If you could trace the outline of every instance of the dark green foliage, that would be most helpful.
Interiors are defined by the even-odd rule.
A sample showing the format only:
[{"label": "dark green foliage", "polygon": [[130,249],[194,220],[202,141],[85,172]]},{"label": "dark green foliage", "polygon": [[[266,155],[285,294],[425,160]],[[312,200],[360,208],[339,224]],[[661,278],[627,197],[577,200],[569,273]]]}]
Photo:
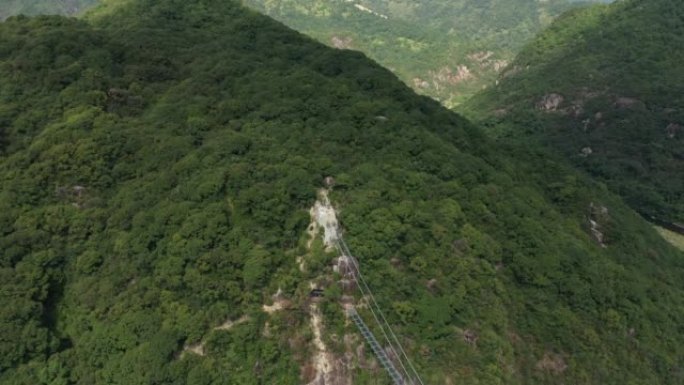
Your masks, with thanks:
[{"label": "dark green foliage", "polygon": [[[309,219],[307,212],[324,177],[332,175],[338,182],[330,197],[339,207],[347,238],[389,318],[429,383],[444,383],[447,377],[464,384],[627,383],[681,383],[684,336],[679,320],[684,319],[684,258],[616,198],[543,156],[493,146],[476,127],[432,101],[415,95],[392,75],[358,53],[328,49],[228,0],[143,0],[122,4],[108,1],[83,21],[59,17],[11,18],[0,25],[0,103],[7,144],[0,163],[0,384],[300,384],[300,368],[309,362],[305,313],[310,278],[327,272],[326,255],[314,241],[312,271],[301,272],[296,264]],[[327,331],[348,333],[335,300],[341,294],[332,288],[321,304]],[[260,308],[280,288],[294,306],[269,316]],[[607,247],[603,248],[590,236],[589,217],[600,223]],[[544,364],[544,357],[561,357],[568,367],[558,372]],[[358,369],[355,384],[372,384],[382,380]],[[246,315],[244,321],[225,331],[215,327]],[[204,357],[183,349],[203,342]]]},{"label": "dark green foliage", "polygon": [[[603,182],[620,195],[638,212],[667,221],[684,222],[684,145],[684,71],[681,65],[684,55],[684,2],[668,0],[652,1],[630,0],[607,6],[599,6],[566,14],[522,51],[497,86],[474,98],[464,110],[487,126],[494,135],[534,144],[541,142],[571,161],[575,165]],[[541,111],[537,103],[552,92],[563,96],[564,100],[554,111]]]}]

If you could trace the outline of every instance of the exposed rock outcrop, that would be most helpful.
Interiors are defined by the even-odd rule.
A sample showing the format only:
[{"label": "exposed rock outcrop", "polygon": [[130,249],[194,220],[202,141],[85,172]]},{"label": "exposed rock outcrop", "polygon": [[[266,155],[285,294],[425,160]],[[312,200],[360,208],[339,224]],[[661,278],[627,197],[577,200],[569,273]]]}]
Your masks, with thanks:
[{"label": "exposed rock outcrop", "polygon": [[682,126],[680,124],[674,123],[669,123],[665,130],[668,138],[673,139],[677,136],[678,133],[682,130]]},{"label": "exposed rock outcrop", "polygon": [[418,88],[425,89],[430,87],[430,83],[425,80],[417,77],[412,79],[414,86],[414,88]]},{"label": "exposed rock outcrop", "polygon": [[592,148],[587,146],[587,147],[582,148],[579,155],[582,157],[588,157],[593,153],[593,149]]},{"label": "exposed rock outcrop", "polygon": [[473,79],[475,77],[468,66],[459,63],[454,70],[453,68],[446,66],[434,71],[428,71],[431,78],[433,87],[438,90],[440,89],[445,85],[455,85]]},{"label": "exposed rock outcrop", "polygon": [[614,106],[621,109],[628,109],[636,107],[643,104],[644,103],[639,100],[634,98],[626,97],[617,97],[616,102],[615,100]]},{"label": "exposed rock outcrop", "polygon": [[537,104],[537,108],[544,111],[555,111],[559,109],[565,98],[561,95],[556,93],[549,93],[551,94],[544,95],[541,100]]},{"label": "exposed rock outcrop", "polygon": [[536,367],[539,370],[551,373],[557,375],[561,374],[567,370],[568,366],[564,359],[561,355],[549,352],[546,352],[542,358],[542,359],[537,362]]},{"label": "exposed rock outcrop", "polygon": [[262,310],[269,314],[288,308],[291,304],[291,302],[285,298],[283,294],[281,289],[277,289],[279,290],[272,296],[273,302],[271,305],[266,304],[262,305]]},{"label": "exposed rock outcrop", "polygon": [[605,235],[605,227],[609,220],[609,213],[607,207],[599,204],[595,204],[592,202],[589,207],[589,215],[588,222],[589,220],[590,230],[591,234],[597,243],[602,247],[607,247],[607,243]]},{"label": "exposed rock outcrop", "polygon": [[334,48],[341,49],[351,49],[352,47],[353,39],[349,37],[344,37],[336,36],[336,35],[331,37],[331,44]]}]

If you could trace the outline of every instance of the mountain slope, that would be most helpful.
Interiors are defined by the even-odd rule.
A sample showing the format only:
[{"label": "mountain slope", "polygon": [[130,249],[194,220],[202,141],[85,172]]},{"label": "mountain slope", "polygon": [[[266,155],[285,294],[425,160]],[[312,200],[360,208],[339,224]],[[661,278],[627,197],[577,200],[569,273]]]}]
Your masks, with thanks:
[{"label": "mountain slope", "polygon": [[684,54],[684,3],[669,0],[649,1],[632,0],[566,14],[523,51],[503,76],[498,86],[487,91],[470,101],[464,110],[488,125],[494,134],[529,141],[540,141],[572,161],[575,165],[601,180],[627,200],[636,211],[668,221],[684,222],[684,130],[684,71],[681,66]]},{"label": "mountain slope", "polygon": [[59,14],[72,15],[80,12],[97,2],[97,0],[53,0],[49,1],[41,0],[0,0],[0,20],[3,20],[10,16],[22,14],[28,15],[47,14]]},{"label": "mountain slope", "polygon": [[578,4],[565,0],[540,1],[536,0],[490,0],[484,1],[462,0],[431,0],[409,1],[404,0],[314,1],[290,0],[244,0],[244,3],[270,16],[331,46],[359,50],[394,72],[407,84],[420,93],[436,98],[449,107],[457,105],[482,88],[492,83],[497,75],[515,55],[518,50],[557,15]]},{"label": "mountain slope", "polygon": [[[226,0],[106,2],[83,21],[58,17],[14,18],[0,25],[0,120],[4,138],[0,166],[0,297],[0,384],[298,384],[313,381],[322,367],[313,361],[323,343],[340,380],[367,385],[386,380],[343,313],[331,263],[334,255],[308,236],[309,212],[327,175],[337,180],[330,197],[338,209],[345,234],[382,306],[427,383],[505,384],[597,383],[681,383],[684,305],[684,258],[615,197],[546,159],[513,160],[468,122],[429,99],[416,96],[395,77],[360,54],[328,49],[273,21]],[[309,324],[311,282],[326,288],[317,313]]]}]

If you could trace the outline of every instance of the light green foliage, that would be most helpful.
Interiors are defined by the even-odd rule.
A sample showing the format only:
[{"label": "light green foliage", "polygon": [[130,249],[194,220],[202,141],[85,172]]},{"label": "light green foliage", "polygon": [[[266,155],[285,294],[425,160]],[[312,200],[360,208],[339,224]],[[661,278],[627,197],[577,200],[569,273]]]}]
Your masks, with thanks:
[{"label": "light green foliage", "polygon": [[[655,1],[627,0],[567,13],[523,50],[502,77],[498,86],[485,91],[468,102],[463,111],[485,125],[492,134],[531,146],[542,144],[606,184],[637,211],[664,221],[684,222],[684,152],[684,71],[681,64],[684,59],[684,2],[664,0]],[[541,110],[538,103],[549,94],[560,94],[564,100],[552,111]]]},{"label": "light green foliage", "polygon": [[[311,359],[307,306],[310,279],[330,273],[330,256],[316,240],[305,273],[297,265],[309,220],[308,212],[326,175],[338,180],[330,198],[338,206],[346,237],[381,305],[421,372],[433,383],[492,384],[600,383],[605,384],[681,382],[684,306],[684,257],[611,194],[539,154],[494,145],[475,127],[430,99],[417,96],[391,74],[356,52],[330,50],[236,3],[224,0],[143,0],[126,3],[111,0],[82,20],[55,17],[14,17],[0,25],[0,119],[5,134],[0,173],[0,384],[175,384],[306,384],[301,370]],[[355,330],[344,323],[335,288],[321,299],[325,340],[332,344]],[[606,249],[592,239],[587,220],[591,203],[609,208],[605,221]],[[261,310],[279,287],[293,306],[269,316]],[[538,363],[547,355],[561,356],[568,367],[558,373]],[[355,369],[354,384],[375,384],[384,379],[364,369]],[[203,342],[204,356],[185,349]],[[237,318],[245,320],[228,328],[215,328]]]},{"label": "light green foliage", "polygon": [[245,4],[279,20],[291,27],[309,35],[329,45],[362,51],[371,58],[396,73],[398,77],[419,93],[433,97],[450,107],[456,106],[495,80],[498,72],[512,59],[519,49],[556,16],[565,10],[578,6],[577,2],[562,0],[541,1],[535,0],[371,0],[345,1],[311,0],[242,0]]},{"label": "light green foliage", "polygon": [[684,235],[679,234],[661,227],[656,226],[656,229],[661,236],[679,249],[684,251]]},{"label": "light green foliage", "polygon": [[22,14],[26,15],[49,14],[58,14],[71,15],[79,13],[88,7],[96,3],[99,0],[0,0],[0,21],[10,16]]}]

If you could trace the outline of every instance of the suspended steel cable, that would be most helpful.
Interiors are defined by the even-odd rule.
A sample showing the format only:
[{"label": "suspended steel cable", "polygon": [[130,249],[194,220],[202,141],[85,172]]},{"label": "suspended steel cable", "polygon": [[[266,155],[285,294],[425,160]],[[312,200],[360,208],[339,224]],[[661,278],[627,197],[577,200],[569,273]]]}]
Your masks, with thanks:
[{"label": "suspended steel cable", "polygon": [[[384,327],[387,327],[390,331],[392,333],[388,323],[382,314],[381,310],[374,297],[371,290],[360,271],[358,264],[354,259],[348,247],[342,238],[338,236],[338,244],[340,245],[341,253],[346,256],[348,256],[351,261],[354,270],[353,274],[357,277],[356,282],[362,294],[370,299],[369,308],[388,344],[390,349],[398,361],[408,380],[412,377],[404,365],[401,355],[398,353],[392,341],[387,334]],[[373,309],[373,305],[376,308],[384,322],[381,322]]]},{"label": "suspended steel cable", "polygon": [[[352,273],[354,276],[356,284],[360,291],[363,297],[367,297],[372,298],[379,312],[379,309],[370,289],[361,275],[357,265],[349,252],[343,249],[347,246],[340,243],[340,239],[338,236],[338,240],[335,245],[341,255],[346,256],[352,261],[353,270]],[[369,309],[380,329],[390,349],[396,358],[397,358],[402,369],[407,378],[411,377],[408,371],[401,360],[402,359],[393,345],[391,340],[387,334],[383,325],[373,309],[373,303],[369,303]],[[362,287],[360,282],[364,282]]]},{"label": "suspended steel cable", "polygon": [[[390,345],[390,348],[397,358],[407,377],[412,383],[417,380],[420,385],[424,385],[422,380],[415,367],[403,348],[400,342],[383,313],[366,281],[361,273],[359,264],[354,258],[348,246],[342,237],[338,234],[337,241],[338,249],[341,249],[343,255],[347,255],[349,257],[358,277],[357,284],[362,292],[360,282],[362,283],[368,293],[368,296],[372,302],[370,309],[373,315]],[[384,329],[383,323],[389,332],[401,353],[401,357],[397,352]],[[380,322],[372,309],[374,303],[375,307],[383,322],[382,322]],[[406,360],[406,362],[410,368],[413,375],[411,375],[404,365],[403,360]]]}]

